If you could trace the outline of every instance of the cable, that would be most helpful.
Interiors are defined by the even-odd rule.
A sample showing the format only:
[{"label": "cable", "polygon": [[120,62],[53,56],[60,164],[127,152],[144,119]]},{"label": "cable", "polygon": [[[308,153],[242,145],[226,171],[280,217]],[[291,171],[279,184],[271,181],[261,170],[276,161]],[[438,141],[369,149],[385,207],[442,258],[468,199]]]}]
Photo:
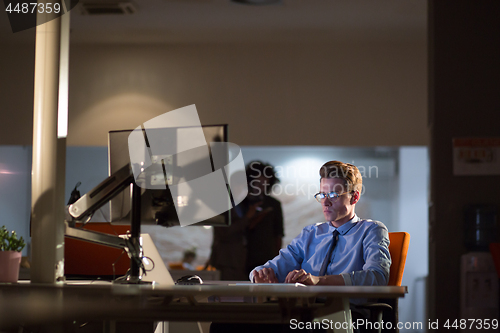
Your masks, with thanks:
[{"label": "cable", "polygon": [[116,277],[115,270],[115,265],[121,258],[125,252],[123,249],[121,253],[118,257],[115,261],[115,262],[112,263],[113,279],[114,281],[115,279],[115,275]]},{"label": "cable", "polygon": [[[143,256],[139,258],[131,254],[131,260],[134,260],[134,262],[139,268],[142,272],[145,277],[149,271],[150,272],[154,270],[156,265],[154,261],[151,257],[147,256]],[[120,255],[112,264],[113,276],[113,281],[120,281],[125,279],[130,276],[130,268],[125,275],[117,278],[116,277],[115,265],[121,258],[126,251],[123,249]],[[152,267],[147,270],[144,264],[144,259],[148,260],[152,263]],[[126,240],[129,251],[133,248],[133,245],[128,238]],[[139,245],[138,253],[142,253],[142,245]],[[128,235],[131,233],[127,232],[127,234]]]},{"label": "cable", "polygon": [[104,207],[100,207],[99,210],[100,211],[103,218],[104,218],[105,222],[110,223],[109,219],[108,219],[104,213],[103,208]]},{"label": "cable", "polygon": [[144,268],[144,272],[149,272],[153,270],[154,270],[155,266],[155,264],[153,260],[149,257],[147,256],[143,256],[142,259],[146,258],[147,259],[151,262],[153,266],[152,268],[148,270]]}]

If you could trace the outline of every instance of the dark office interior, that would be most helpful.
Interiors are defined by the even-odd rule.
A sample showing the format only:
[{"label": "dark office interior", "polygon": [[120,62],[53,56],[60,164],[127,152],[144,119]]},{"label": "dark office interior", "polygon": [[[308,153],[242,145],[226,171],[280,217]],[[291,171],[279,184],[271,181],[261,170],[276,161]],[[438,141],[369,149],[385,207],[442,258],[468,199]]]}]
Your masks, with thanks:
[{"label": "dark office interior", "polygon": [[[364,147],[427,147],[429,163],[428,196],[428,249],[428,275],[426,279],[425,316],[430,322],[461,318],[461,257],[466,253],[464,213],[470,205],[489,205],[500,209],[500,172],[484,175],[455,175],[454,170],[453,140],[459,138],[500,138],[500,88],[500,24],[500,1],[443,0],[392,1],[388,0],[339,1],[323,4],[297,0],[287,0],[268,6],[248,6],[215,0],[155,0],[135,3],[137,13],[120,15],[90,15],[82,12],[83,0],[71,12],[69,79],[68,147],[106,147],[108,131],[133,128],[156,116],[187,105],[196,104],[202,124],[228,124],[230,141],[244,147],[290,147],[301,146],[357,148]],[[33,143],[33,122],[35,52],[35,28],[12,34],[6,14],[0,14],[0,145],[30,147]],[[28,201],[20,221],[0,221],[29,235],[29,212],[31,205]],[[31,193],[30,184],[23,184],[27,199]],[[30,161],[26,160],[25,174],[31,172]],[[496,228],[496,242],[500,242],[500,228]]]}]

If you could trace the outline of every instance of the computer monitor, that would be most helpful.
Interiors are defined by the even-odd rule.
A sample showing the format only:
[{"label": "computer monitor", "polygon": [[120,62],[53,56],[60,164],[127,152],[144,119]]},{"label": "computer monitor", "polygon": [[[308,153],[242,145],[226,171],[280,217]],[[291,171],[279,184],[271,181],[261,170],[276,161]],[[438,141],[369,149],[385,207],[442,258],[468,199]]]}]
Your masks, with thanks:
[{"label": "computer monitor", "polygon": [[[151,165],[143,173],[143,183],[148,186],[141,186],[141,224],[158,225],[169,227],[181,225],[179,220],[169,186],[170,185],[200,177],[199,170],[205,170],[209,168],[214,171],[212,156],[210,149],[210,142],[228,142],[228,132],[227,125],[204,125],[202,128],[208,147],[202,147],[171,155],[151,155],[151,151],[144,150],[144,159],[151,159]],[[128,139],[133,130],[109,131],[108,143],[109,174],[112,175],[126,165],[131,162],[128,144]],[[127,187],[110,201],[110,220],[112,224],[130,224],[131,204],[130,191]],[[230,226],[230,211],[226,212],[190,225]],[[176,140],[189,138],[191,132],[198,129],[191,127],[181,127],[175,129],[178,135],[173,137],[169,135],[168,140]],[[156,141],[167,136],[162,136],[162,129],[148,129],[148,137],[156,137],[155,145],[163,144]],[[131,164],[132,169],[142,166]],[[176,142],[169,142],[169,146],[177,144]],[[181,198],[175,198],[178,202]]]}]

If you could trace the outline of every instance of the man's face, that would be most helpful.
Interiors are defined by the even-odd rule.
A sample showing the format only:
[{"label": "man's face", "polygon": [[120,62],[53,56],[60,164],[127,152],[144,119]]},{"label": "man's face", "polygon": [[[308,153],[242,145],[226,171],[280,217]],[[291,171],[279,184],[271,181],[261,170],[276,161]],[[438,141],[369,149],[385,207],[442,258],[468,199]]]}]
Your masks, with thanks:
[{"label": "man's face", "polygon": [[326,193],[334,191],[342,195],[336,199],[331,200],[327,197],[321,201],[324,216],[327,221],[331,221],[334,226],[337,227],[350,220],[354,215],[354,206],[357,201],[358,194],[354,194],[355,199],[352,194],[346,193],[346,187],[343,179],[335,178],[323,178],[320,182],[320,191]]}]

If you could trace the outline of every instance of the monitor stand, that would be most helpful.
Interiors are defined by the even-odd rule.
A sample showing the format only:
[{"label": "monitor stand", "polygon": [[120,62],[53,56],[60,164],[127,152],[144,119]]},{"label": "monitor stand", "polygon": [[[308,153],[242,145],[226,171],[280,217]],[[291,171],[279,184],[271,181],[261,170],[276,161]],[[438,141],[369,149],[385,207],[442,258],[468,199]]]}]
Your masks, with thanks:
[{"label": "monitor stand", "polygon": [[143,281],[142,278],[141,269],[143,266],[143,252],[141,242],[141,188],[133,181],[130,186],[131,186],[131,235],[129,239],[130,244],[130,248],[128,249],[130,258],[130,273],[124,278],[115,280],[114,283],[133,284],[150,284],[153,282]]},{"label": "monitor stand", "polygon": [[77,220],[82,220],[86,218],[90,218],[94,212],[105,204],[120,192],[128,186],[131,192],[131,233],[130,237],[124,238],[87,230],[75,228],[70,222],[66,222],[66,236],[117,248],[124,249],[128,254],[131,260],[129,273],[123,278],[119,278],[114,282],[130,284],[151,283],[142,281],[143,255],[140,232],[141,232],[141,189],[136,183],[134,179],[130,164],[128,164],[116,172],[72,204],[69,208],[70,215]]}]

